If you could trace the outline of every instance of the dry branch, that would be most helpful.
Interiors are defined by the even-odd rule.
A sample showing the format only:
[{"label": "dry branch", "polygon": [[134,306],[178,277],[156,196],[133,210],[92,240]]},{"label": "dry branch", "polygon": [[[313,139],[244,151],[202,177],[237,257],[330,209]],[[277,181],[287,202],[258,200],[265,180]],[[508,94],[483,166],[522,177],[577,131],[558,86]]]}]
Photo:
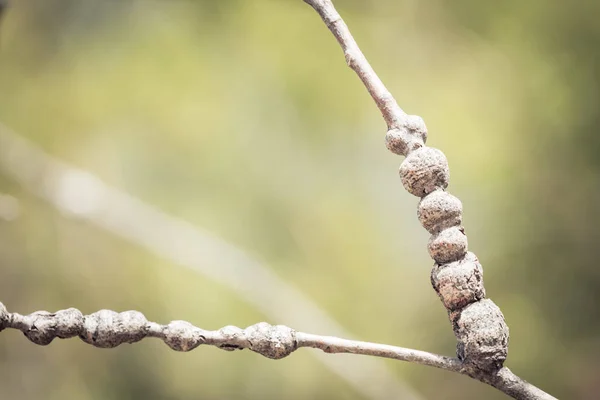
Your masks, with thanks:
[{"label": "dry branch", "polygon": [[[97,175],[69,164],[46,152],[39,146],[0,123],[0,170],[26,190],[44,200],[65,216],[83,220],[95,227],[142,248],[174,265],[185,268],[227,287],[245,302],[254,307],[269,319],[316,332],[323,332],[340,337],[347,337],[351,334],[296,287],[276,274],[267,266],[241,249],[208,231],[158,209],[150,204],[102,181]],[[313,353],[316,359],[340,378],[365,399],[374,400],[387,400],[391,396],[408,400],[418,400],[422,398],[398,376],[394,374],[386,363],[376,358],[366,358],[358,362],[350,362],[321,352]]]},{"label": "dry branch", "polygon": [[0,332],[7,328],[20,330],[32,342],[39,345],[48,345],[56,338],[64,339],[78,337],[86,343],[99,348],[113,348],[125,343],[135,343],[147,337],[161,338],[171,349],[178,351],[190,351],[201,345],[211,345],[227,351],[247,349],[272,359],[282,359],[301,347],[308,347],[320,349],[327,353],[347,353],[387,358],[430,366],[467,375],[498,388],[517,399],[526,400],[550,400],[554,398],[516,376],[508,369],[504,368],[492,374],[484,374],[457,359],[422,351],[381,344],[350,340],[298,332],[286,326],[280,325],[275,326],[262,322],[243,329],[233,326],[227,326],[215,331],[205,330],[185,321],[173,321],[166,325],[148,321],[142,313],[137,311],[127,311],[119,313],[109,310],[102,310],[89,315],[83,315],[79,310],[72,308],[55,312],[39,311],[26,315],[8,312],[4,305],[0,302]]},{"label": "dry branch", "polygon": [[178,351],[189,351],[203,344],[210,345],[229,351],[246,348],[272,359],[281,359],[302,346],[320,349],[327,353],[348,353],[395,359],[434,367],[466,375],[497,388],[515,399],[528,400],[551,400],[553,397],[515,375],[503,365],[507,353],[508,331],[499,308],[485,296],[479,262],[476,256],[468,251],[466,237],[462,228],[462,205],[459,200],[445,192],[449,178],[447,160],[441,151],[426,147],[427,129],[420,117],[408,115],[402,110],[370,65],[330,0],[303,0],[316,10],[342,47],[347,63],[357,74],[378,106],[387,125],[386,146],[393,152],[407,157],[400,167],[401,182],[409,192],[420,197],[419,218],[424,227],[432,234],[429,244],[429,251],[436,264],[432,272],[432,284],[449,312],[458,341],[458,359],[420,351],[387,345],[356,341],[299,332],[282,325],[273,326],[262,322],[244,329],[228,326],[215,331],[204,330],[184,321],[174,321],[166,325],[147,321],[142,313],[135,311],[118,312],[103,310],[85,316],[78,310],[73,308],[52,313],[40,311],[26,316],[10,312],[0,302],[0,331],[9,328],[21,330],[29,340],[40,345],[48,345],[55,338],[79,337],[85,342],[100,348],[112,348],[124,343],[133,343],[148,337],[160,338],[171,348]]},{"label": "dry branch", "polygon": [[[509,331],[501,311],[491,300],[485,298],[486,294],[483,282],[483,270],[476,255],[468,251],[467,237],[462,226],[462,202],[445,191],[449,182],[449,166],[445,156],[440,150],[424,146],[427,139],[427,129],[421,117],[407,115],[400,107],[377,75],[360,49],[331,0],[303,0],[316,10],[339,43],[344,53],[348,66],[356,72],[380,110],[387,125],[386,145],[390,151],[406,157],[399,169],[402,184],[409,193],[421,198],[418,214],[421,223],[432,235],[428,244],[429,254],[435,261],[430,281],[448,312],[457,340],[457,363],[446,369],[465,374],[491,385],[516,399],[551,399],[551,396],[520,379],[503,366],[508,353]],[[440,362],[428,365],[440,367]]]}]

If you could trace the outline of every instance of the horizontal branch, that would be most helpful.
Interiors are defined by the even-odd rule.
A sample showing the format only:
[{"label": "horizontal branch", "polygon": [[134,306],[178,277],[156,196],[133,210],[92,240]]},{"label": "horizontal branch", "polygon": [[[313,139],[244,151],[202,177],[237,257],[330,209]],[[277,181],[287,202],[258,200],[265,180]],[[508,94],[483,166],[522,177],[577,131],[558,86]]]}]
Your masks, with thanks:
[{"label": "horizontal branch", "polygon": [[262,322],[243,329],[233,326],[227,326],[215,331],[205,330],[185,321],[173,321],[166,325],[148,321],[143,314],[137,311],[127,311],[119,313],[109,310],[101,310],[89,315],[83,315],[79,310],[72,308],[51,313],[46,311],[38,311],[28,315],[8,312],[4,305],[0,302],[0,331],[9,328],[20,330],[32,342],[39,345],[48,345],[56,338],[66,339],[77,336],[86,343],[101,348],[113,348],[125,343],[135,343],[147,337],[161,338],[172,350],[188,352],[202,345],[211,345],[227,351],[247,349],[272,359],[282,359],[301,347],[317,348],[327,353],[347,353],[387,358],[434,367],[463,374],[491,385],[520,400],[557,400],[519,378],[506,368],[492,373],[477,370],[457,359],[422,351],[393,346],[304,333],[282,325],[272,325]]},{"label": "horizontal branch", "polygon": [[346,353],[366,355],[387,358],[409,362],[444,369],[456,372],[461,372],[463,368],[463,363],[457,359],[423,351],[388,345],[344,339],[328,336],[322,336],[299,332],[296,332],[298,347],[310,347],[319,349],[327,353]]},{"label": "horizontal branch", "polygon": [[[348,337],[348,332],[326,312],[297,288],[279,276],[258,259],[212,233],[166,213],[130,194],[108,185],[90,171],[81,169],[67,163],[46,152],[42,148],[0,122],[0,173],[12,179],[27,191],[44,200],[67,217],[79,219],[135,245],[139,246],[173,264],[181,266],[229,288],[245,302],[254,307],[270,320],[284,320],[291,326],[301,326],[310,331],[322,331],[338,337]],[[387,400],[391,396],[408,400],[423,400],[420,396],[397,375],[381,359],[369,358],[357,363],[348,363],[320,352],[313,354],[317,360],[339,377],[364,398],[370,400]],[[85,199],[80,195],[85,190]]]}]

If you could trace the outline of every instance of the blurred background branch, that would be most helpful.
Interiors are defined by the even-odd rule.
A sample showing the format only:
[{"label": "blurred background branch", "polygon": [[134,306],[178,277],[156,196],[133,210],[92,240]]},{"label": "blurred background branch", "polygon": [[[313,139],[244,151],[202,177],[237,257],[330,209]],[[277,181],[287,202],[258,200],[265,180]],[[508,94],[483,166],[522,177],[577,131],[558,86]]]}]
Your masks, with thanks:
[{"label": "blurred background branch", "polygon": [[14,197],[6,194],[0,194],[0,218],[6,221],[12,221],[18,218],[20,213],[19,204],[18,200]]},{"label": "blurred background branch", "polygon": [[[245,301],[255,307],[272,321],[298,327],[304,330],[323,332],[342,337],[351,336],[312,301],[294,287],[239,249],[214,235],[180,219],[175,218],[127,194],[106,185],[98,178],[87,171],[75,168],[50,156],[0,123],[0,170],[31,192],[45,200],[69,217],[81,218],[115,235],[142,247],[173,263],[200,273],[221,284],[229,287]],[[366,397],[374,399],[384,399],[392,393],[406,399],[419,399],[418,395],[391,374],[383,364],[371,359],[353,363],[346,360],[329,357],[322,353],[315,353],[320,361]]]}]

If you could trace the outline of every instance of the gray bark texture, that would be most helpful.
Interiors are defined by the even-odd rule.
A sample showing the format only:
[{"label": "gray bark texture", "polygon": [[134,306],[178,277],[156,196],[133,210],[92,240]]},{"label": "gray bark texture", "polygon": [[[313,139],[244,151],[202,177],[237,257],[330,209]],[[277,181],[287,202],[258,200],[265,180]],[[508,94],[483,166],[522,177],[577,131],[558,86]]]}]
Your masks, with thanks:
[{"label": "gray bark texture", "polygon": [[458,359],[421,351],[388,345],[343,339],[300,332],[282,325],[275,326],[262,322],[243,329],[233,326],[227,326],[215,331],[205,330],[185,321],[173,321],[166,325],[148,321],[142,313],[137,311],[127,311],[119,313],[109,310],[103,310],[87,315],[74,308],[53,312],[39,311],[26,315],[8,312],[4,304],[0,303],[0,332],[8,328],[20,330],[31,342],[40,345],[49,345],[55,338],[66,339],[78,336],[83,342],[99,348],[113,348],[126,343],[134,343],[148,337],[159,338],[173,350],[184,352],[190,351],[202,345],[211,345],[227,351],[247,349],[271,359],[282,359],[301,347],[317,348],[327,353],[347,353],[394,359],[434,367],[467,375],[497,388],[517,399],[528,400],[550,400],[554,398],[521,379],[505,367],[491,372],[479,369]]},{"label": "gray bark texture", "polygon": [[462,223],[462,205],[460,200],[446,192],[450,175],[447,158],[440,150],[425,146],[428,134],[426,126],[420,117],[407,115],[400,107],[374,71],[352,36],[347,26],[335,8],[331,0],[303,0],[317,11],[342,48],[348,66],[356,72],[380,110],[388,128],[385,140],[387,148],[394,153],[406,157],[400,166],[399,173],[404,188],[410,193],[421,198],[417,213],[422,226],[432,234],[428,244],[428,251],[435,264],[432,271],[431,282],[449,315],[457,341],[457,355],[462,365],[455,370],[489,384],[517,399],[548,399],[552,397],[522,380],[503,367],[508,352],[509,330],[501,311],[492,300],[485,299],[486,294],[483,282],[483,269],[475,254],[468,251],[468,241]]},{"label": "gray bark texture", "polygon": [[331,0],[303,0],[316,10],[343,49],[347,64],[356,72],[380,110],[388,128],[385,140],[387,148],[394,153],[406,157],[399,169],[402,184],[409,193],[421,198],[417,214],[423,227],[432,234],[428,244],[429,254],[435,261],[431,277],[432,284],[447,311],[457,339],[457,358],[393,346],[303,333],[282,325],[275,326],[262,322],[243,329],[233,326],[227,326],[215,331],[201,329],[185,321],[173,321],[166,325],[150,322],[138,311],[117,312],[103,309],[88,316],[73,308],[55,312],[39,311],[26,315],[11,313],[0,302],[0,331],[9,328],[20,330],[32,342],[39,345],[48,345],[56,338],[66,339],[77,336],[86,343],[101,348],[112,348],[124,343],[134,343],[148,337],[159,338],[175,351],[190,351],[201,345],[211,345],[228,351],[247,349],[272,359],[284,358],[300,347],[312,347],[328,353],[349,353],[394,359],[430,366],[463,374],[492,386],[516,399],[527,400],[549,400],[555,398],[520,378],[503,365],[508,353],[509,331],[501,311],[487,296],[483,284],[483,269],[475,254],[468,251],[467,237],[462,226],[462,205],[460,200],[446,192],[450,175],[446,156],[439,150],[425,146],[428,133],[421,117],[408,115],[403,111],[369,64]]}]

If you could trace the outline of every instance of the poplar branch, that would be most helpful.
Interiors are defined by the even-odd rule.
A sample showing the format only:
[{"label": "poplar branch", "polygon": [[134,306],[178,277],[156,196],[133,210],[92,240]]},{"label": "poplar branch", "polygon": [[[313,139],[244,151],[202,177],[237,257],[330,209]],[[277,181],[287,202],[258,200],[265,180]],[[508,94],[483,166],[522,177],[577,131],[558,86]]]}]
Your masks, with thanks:
[{"label": "poplar branch", "polygon": [[[148,321],[142,313],[135,311],[117,312],[104,309],[89,315],[83,315],[79,310],[72,308],[55,312],[38,311],[28,315],[8,312],[0,302],[0,331],[9,328],[20,330],[32,342],[41,345],[48,345],[56,338],[66,339],[77,336],[87,343],[100,348],[112,348],[124,343],[135,343],[147,337],[154,337],[162,340],[172,349],[178,351],[190,351],[201,345],[211,345],[227,351],[247,349],[272,359],[284,358],[301,347],[317,348],[327,353],[347,353],[386,358],[430,366],[462,374],[492,386],[517,400],[556,400],[555,398],[517,376],[505,367],[496,370],[480,369],[474,364],[459,359],[411,349],[382,344],[350,340],[299,332],[282,325],[275,326],[262,322],[243,329],[233,326],[227,326],[215,331],[205,330],[184,321],[173,321],[166,325]],[[330,0],[303,0],[316,10],[342,47],[348,66],[356,72],[380,110],[391,134],[387,146],[396,153],[405,155],[423,146],[426,138],[426,130],[420,118],[408,115],[402,110],[373,69],[352,36],[347,26]],[[420,187],[422,177],[410,175],[410,169],[405,177],[409,187]],[[5,2],[0,0],[0,13]],[[441,252],[433,253],[438,256],[444,256]],[[412,194],[420,195],[421,190]]]},{"label": "poplar branch", "polygon": [[345,353],[387,358],[434,367],[466,375],[491,385],[520,400],[557,400],[516,376],[506,367],[494,373],[483,373],[457,359],[423,351],[388,345],[323,336],[300,332],[283,325],[271,325],[265,322],[261,322],[243,329],[233,326],[227,326],[215,331],[207,330],[197,327],[186,321],[173,321],[166,325],[148,321],[142,313],[137,311],[127,311],[119,313],[109,310],[102,310],[85,316],[79,310],[72,308],[55,312],[39,311],[26,315],[8,312],[4,305],[0,302],[0,332],[7,328],[20,330],[31,342],[40,345],[48,345],[56,338],[64,339],[78,337],[84,342],[99,348],[113,348],[125,343],[135,343],[147,337],[161,338],[172,350],[185,352],[190,351],[202,345],[210,345],[228,351],[247,349],[271,359],[280,359],[286,357],[299,348],[306,347],[319,349],[327,353]]},{"label": "poplar branch", "polygon": [[407,360],[405,350],[399,352],[403,358],[396,358],[398,349],[391,346],[353,343],[341,339],[329,338],[331,344],[322,344],[323,337],[314,338],[314,347],[333,352],[354,352],[371,350],[370,355],[404,360],[440,368],[470,376],[494,387],[516,399],[525,400],[546,400],[555,398],[516,376],[507,368],[502,366],[507,354],[508,330],[501,311],[491,300],[486,299],[482,279],[477,280],[476,284],[469,284],[471,277],[481,277],[481,268],[475,255],[467,253],[467,239],[461,226],[462,218],[462,205],[459,200],[445,192],[449,177],[448,161],[440,150],[424,147],[427,136],[427,128],[419,117],[407,115],[399,106],[366,59],[342,18],[336,10],[331,0],[303,0],[317,11],[342,48],[348,65],[359,77],[379,108],[388,127],[386,145],[390,151],[407,157],[399,168],[404,187],[412,194],[422,198],[419,208],[419,217],[425,228],[432,233],[429,245],[429,253],[436,262],[432,276],[432,282],[450,315],[457,338],[459,360],[410,350],[412,357]]},{"label": "poplar branch", "polygon": [[312,6],[319,14],[342,48],[348,66],[356,72],[380,110],[389,130],[402,128],[406,123],[407,114],[399,107],[395,99],[375,72],[355,41],[348,27],[335,8],[332,2],[328,0],[303,0],[308,4]]},{"label": "poplar branch", "polygon": [[[244,301],[275,322],[284,318],[290,324],[314,331],[323,331],[338,337],[348,337],[347,331],[321,308],[290,283],[281,278],[265,265],[236,246],[189,222],[163,212],[139,198],[109,185],[88,170],[83,170],[60,160],[0,122],[0,171],[30,193],[44,200],[65,216],[82,220],[101,230],[142,248],[163,259],[228,287]],[[314,352],[315,358],[344,381],[363,398],[371,400],[387,400],[391,396],[408,400],[423,399],[398,376],[380,359],[369,357],[358,363],[349,363],[321,352]],[[81,197],[82,189],[85,193],[85,199]],[[216,263],[218,268],[211,267]]]}]

